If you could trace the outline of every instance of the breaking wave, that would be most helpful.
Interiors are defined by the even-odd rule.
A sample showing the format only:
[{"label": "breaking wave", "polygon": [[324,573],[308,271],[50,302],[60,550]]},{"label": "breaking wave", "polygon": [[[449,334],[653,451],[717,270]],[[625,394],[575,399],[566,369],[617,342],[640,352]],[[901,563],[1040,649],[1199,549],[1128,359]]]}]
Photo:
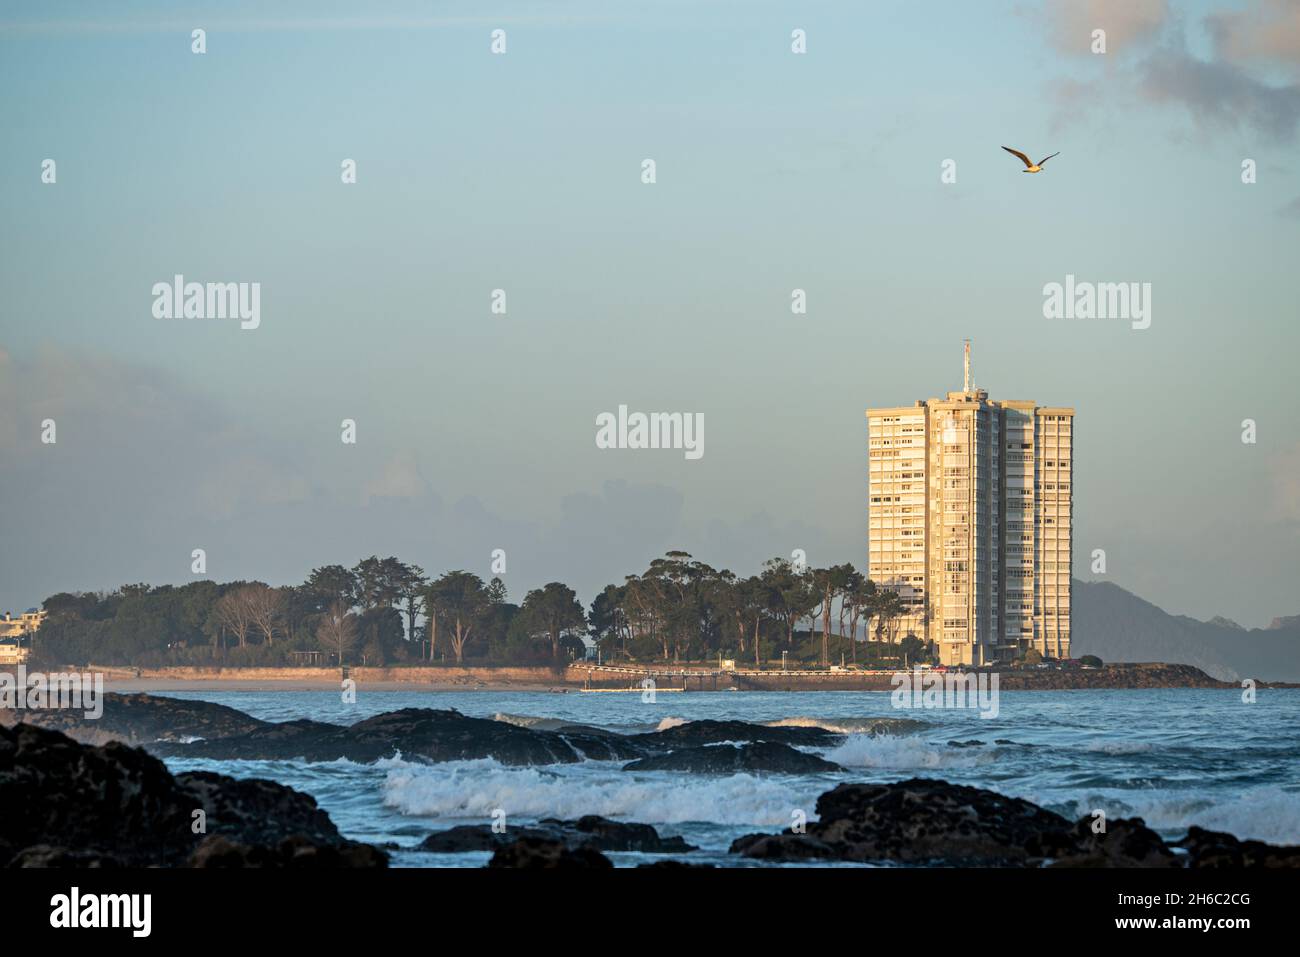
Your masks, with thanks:
[{"label": "breaking wave", "polygon": [[651,779],[605,768],[590,768],[580,776],[533,767],[506,767],[491,759],[445,763],[435,768],[415,765],[389,768],[383,787],[383,804],[404,815],[440,818],[486,819],[499,807],[509,816],[523,818],[559,817],[567,820],[589,814],[655,824],[702,822],[733,825],[776,826],[790,823],[792,808],[812,809],[816,798],[825,788],[824,782],[804,785],[745,774],[717,777]]},{"label": "breaking wave", "polygon": [[690,723],[688,719],[669,716],[661,720],[656,727],[655,730],[660,732]]},{"label": "breaking wave", "polygon": [[928,722],[909,718],[883,717],[859,717],[833,718],[794,716],[766,722],[767,727],[812,727],[846,735],[861,734],[873,735],[914,733],[930,726]]},{"label": "breaking wave", "polygon": [[571,726],[576,723],[570,720],[499,712],[491,716],[493,720],[532,730],[552,731]]},{"label": "breaking wave", "polygon": [[889,735],[852,735],[842,744],[828,751],[825,758],[848,768],[913,769],[967,768],[990,763],[994,760],[993,751],[985,749],[958,749],[927,742],[917,737],[900,737]]},{"label": "breaking wave", "polygon": [[1211,798],[1199,792],[1148,791],[1113,791],[1101,793],[1073,802],[1074,817],[1078,818],[1090,815],[1095,808],[1102,808],[1113,817],[1141,817],[1150,828],[1166,833],[1174,833],[1180,837],[1187,828],[1194,825],[1209,830],[1227,832],[1241,839],[1254,839],[1273,844],[1300,844],[1300,794],[1277,786],[1265,786],[1234,794],[1218,794]]}]

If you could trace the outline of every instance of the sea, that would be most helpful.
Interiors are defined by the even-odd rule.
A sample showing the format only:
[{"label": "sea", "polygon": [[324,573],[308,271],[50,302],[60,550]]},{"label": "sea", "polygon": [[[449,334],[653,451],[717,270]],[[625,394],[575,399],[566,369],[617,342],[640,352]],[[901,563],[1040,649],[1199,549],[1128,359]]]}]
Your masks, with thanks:
[{"label": "sea", "polygon": [[[594,725],[620,733],[646,732],[686,721],[712,719],[825,727],[846,735],[833,747],[812,750],[847,770],[807,775],[625,772],[616,761],[511,768],[489,759],[431,764],[398,756],[375,763],[167,759],[173,771],[204,769],[244,778],[268,778],[313,795],[344,835],[359,841],[393,846],[393,867],[478,867],[487,862],[488,853],[433,854],[413,849],[428,834],[457,824],[490,824],[499,808],[509,826],[592,814],[648,824],[700,847],[688,859],[723,866],[779,866],[728,855],[730,842],[744,834],[780,831],[803,817],[815,821],[817,796],[842,782],[887,782],[922,776],[975,786],[1026,799],[1075,820],[1101,810],[1110,818],[1138,816],[1168,839],[1177,839],[1192,825],[1273,843],[1300,844],[1300,689],[1259,689],[1252,703],[1238,690],[1198,689],[1022,691],[1001,692],[997,717],[983,718],[976,709],[895,709],[889,692],[659,692],[648,702],[641,693],[502,691],[362,691],[347,705],[336,691],[166,691],[167,696],[216,701],[270,722],[301,718],[343,724],[404,707],[453,708],[464,714],[546,729],[568,724]],[[861,733],[876,718],[912,718],[904,733],[879,735]],[[618,867],[655,859],[642,854],[609,854]]]}]

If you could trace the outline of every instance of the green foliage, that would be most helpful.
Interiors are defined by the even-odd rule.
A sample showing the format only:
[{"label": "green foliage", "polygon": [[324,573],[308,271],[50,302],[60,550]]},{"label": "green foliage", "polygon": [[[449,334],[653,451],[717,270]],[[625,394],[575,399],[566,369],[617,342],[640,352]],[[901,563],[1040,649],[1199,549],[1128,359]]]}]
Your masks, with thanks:
[{"label": "green foliage", "polygon": [[930,662],[929,650],[925,642],[916,636],[909,634],[899,642],[898,648],[907,666]]},{"label": "green foliage", "polygon": [[789,664],[811,666],[848,659],[868,665],[923,660],[924,650],[895,634],[903,608],[895,593],[881,590],[849,565],[809,569],[780,558],[766,562],[758,574],[743,578],[674,550],[652,561],[644,572],[603,588],[585,612],[574,590],[558,581],[530,591],[519,606],[508,603],[504,584],[460,569],[430,580],[420,567],[373,555],[352,566],[316,566],[301,585],[273,588],[258,582],[193,582],[180,586],[127,585],[108,593],[58,593],[43,603],[49,616],[33,644],[35,660],[50,665],[292,665],[295,651],[326,649],[336,664],[341,647],[346,664],[385,665],[441,661],[559,665],[587,653],[585,638],[597,644],[603,659],[647,662],[714,661],[723,656],[746,666],[780,661],[783,651]]}]

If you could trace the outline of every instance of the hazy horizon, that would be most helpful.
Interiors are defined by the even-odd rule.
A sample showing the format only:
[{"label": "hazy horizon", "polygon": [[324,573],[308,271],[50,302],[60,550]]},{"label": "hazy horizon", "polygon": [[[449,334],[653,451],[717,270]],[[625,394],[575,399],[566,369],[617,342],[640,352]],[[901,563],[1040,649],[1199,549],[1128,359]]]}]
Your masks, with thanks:
[{"label": "hazy horizon", "polygon": [[[588,1],[556,4],[378,3],[359,16],[350,4],[134,3],[108,14],[86,2],[0,14],[0,93],[10,133],[0,163],[0,415],[0,610],[20,611],[57,592],[208,579],[301,583],[312,567],[392,554],[434,573],[461,567],[489,578],[492,550],[505,549],[510,600],[552,579],[573,585],[583,600],[674,547],[741,574],[802,548],[810,564],[866,563],[866,408],[907,404],[961,387],[963,338],[973,339],[974,382],[994,397],[1074,407],[1074,576],[1113,582],[1169,612],[1257,627],[1300,611],[1300,435],[1291,365],[1300,345],[1293,275],[1300,220],[1300,11],[1283,1],[1166,3],[1159,0],[786,6],[667,2],[625,9]],[[154,318],[152,287],[179,274],[198,282],[261,283],[260,322]],[[619,409],[703,414],[706,451],[597,449],[596,416]],[[1098,283],[1151,283],[1152,321],[1044,319],[1043,286],[1070,277]],[[1024,175],[1003,145],[1054,158],[1041,174]],[[1106,28],[1108,52],[1090,53],[1089,33]],[[1092,549],[1106,550],[1107,575],[1090,573]],[[192,549],[206,550],[207,574],[190,574]],[[807,315],[791,314],[793,289],[807,290]],[[206,54],[191,53],[191,29],[206,29]],[[356,445],[340,442],[342,420],[356,420]],[[506,315],[490,312],[493,289],[508,294]],[[506,31],[507,53],[490,52],[492,30]],[[791,53],[793,29],[806,30],[807,53]],[[340,182],[345,159],[357,161],[356,184]],[[57,422],[57,443],[40,441],[45,418]],[[643,159],[655,159],[657,182],[641,182]],[[956,183],[941,182],[944,160],[956,160]],[[1242,161],[1254,161],[1258,181],[1242,183]],[[1257,423],[1257,442],[1242,443],[1245,419]]]}]

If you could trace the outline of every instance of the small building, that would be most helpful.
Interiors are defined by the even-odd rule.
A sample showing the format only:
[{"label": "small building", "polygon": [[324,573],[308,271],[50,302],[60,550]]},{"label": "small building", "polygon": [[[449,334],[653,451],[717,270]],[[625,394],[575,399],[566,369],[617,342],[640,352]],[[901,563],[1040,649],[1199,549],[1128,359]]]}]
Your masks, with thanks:
[{"label": "small building", "polygon": [[0,622],[0,665],[22,664],[30,657],[32,637],[46,618],[47,612],[31,608],[18,617],[6,612]]},{"label": "small building", "polygon": [[31,608],[19,616],[14,616],[11,612],[6,612],[0,622],[0,639],[28,636],[37,631],[47,616],[47,612]]}]

